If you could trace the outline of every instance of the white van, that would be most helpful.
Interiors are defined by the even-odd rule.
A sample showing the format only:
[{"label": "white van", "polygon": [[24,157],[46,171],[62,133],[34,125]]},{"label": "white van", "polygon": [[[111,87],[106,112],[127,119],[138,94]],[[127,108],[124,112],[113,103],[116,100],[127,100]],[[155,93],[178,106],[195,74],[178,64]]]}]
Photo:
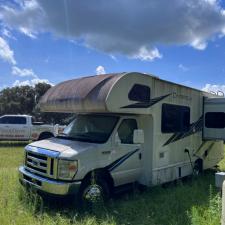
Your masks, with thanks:
[{"label": "white van", "polygon": [[76,119],[65,129],[64,134],[58,137],[32,143],[25,147],[25,164],[19,168],[20,180],[23,184],[28,184],[39,190],[51,194],[64,195],[75,193],[84,200],[92,200],[98,197],[108,197],[115,187],[134,182],[149,186],[165,183],[215,166],[224,156],[223,140],[225,139],[225,99],[218,96],[169,82],[150,75],[133,72],[129,73],[112,74],[84,77],[63,82],[51,88],[43,97],[40,102],[41,109],[46,112],[76,113]]}]

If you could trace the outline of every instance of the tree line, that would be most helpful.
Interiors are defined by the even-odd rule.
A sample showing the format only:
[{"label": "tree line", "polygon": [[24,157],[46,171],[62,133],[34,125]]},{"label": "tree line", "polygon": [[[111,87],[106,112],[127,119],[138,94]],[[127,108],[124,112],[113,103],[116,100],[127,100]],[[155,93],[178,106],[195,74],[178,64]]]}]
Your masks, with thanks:
[{"label": "tree line", "polygon": [[68,124],[71,120],[73,116],[74,115],[62,113],[45,113],[41,112],[39,106],[38,108],[38,103],[40,99],[46,92],[50,87],[51,89],[51,85],[46,83],[39,83],[34,86],[35,87],[29,86],[18,86],[9,88],[9,87],[4,89],[0,91],[0,116],[7,114],[21,114],[32,115],[36,121],[42,121],[46,123],[53,123]]}]

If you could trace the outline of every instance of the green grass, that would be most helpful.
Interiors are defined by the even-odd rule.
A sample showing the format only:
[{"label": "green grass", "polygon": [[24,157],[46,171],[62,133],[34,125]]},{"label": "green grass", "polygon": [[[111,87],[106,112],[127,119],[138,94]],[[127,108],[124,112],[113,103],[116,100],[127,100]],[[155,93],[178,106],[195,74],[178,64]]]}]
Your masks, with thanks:
[{"label": "green grass", "polygon": [[[53,224],[58,225],[85,224],[89,225],[104,224],[131,224],[174,225],[178,224],[183,225],[187,224],[202,225],[216,225],[220,224],[221,208],[221,198],[214,186],[214,173],[209,171],[206,172],[201,176],[196,179],[190,179],[184,182],[179,181],[175,184],[170,184],[166,187],[157,187],[151,188],[142,193],[135,191],[123,194],[116,197],[106,206],[100,206],[91,212],[79,212],[70,199],[48,199],[43,201],[41,197],[37,195],[27,193],[21,186],[18,181],[18,166],[23,162],[23,146],[4,143],[0,150],[0,225],[10,225],[14,224],[23,225],[30,225]],[[221,169],[225,169],[225,159],[220,165]]]}]

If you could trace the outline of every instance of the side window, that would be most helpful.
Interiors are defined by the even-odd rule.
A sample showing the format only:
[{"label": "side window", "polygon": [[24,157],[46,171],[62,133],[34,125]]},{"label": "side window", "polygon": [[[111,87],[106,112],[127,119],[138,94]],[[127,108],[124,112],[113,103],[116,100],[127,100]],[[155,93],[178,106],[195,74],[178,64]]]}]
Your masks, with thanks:
[{"label": "side window", "polygon": [[164,104],[163,103],[162,108],[161,128],[162,133],[169,133],[180,132],[184,132],[188,130],[190,125],[190,108],[186,106],[182,106],[169,104]]},{"label": "side window", "polygon": [[4,116],[6,117],[2,117],[0,120],[0,124],[26,124],[26,118],[24,117],[18,117],[8,116]]},{"label": "side window", "polygon": [[4,116],[6,117],[2,117],[0,120],[0,123],[3,124],[9,124],[9,118],[11,117]]},{"label": "side window", "polygon": [[135,129],[139,129],[137,127],[137,123],[135,119],[124,119],[121,123],[118,129],[118,134],[121,141],[121,143],[126,144],[133,144],[133,133]]},{"label": "side window", "polygon": [[26,124],[26,118],[24,117],[11,117],[13,118],[13,122],[12,120],[13,124],[22,124],[20,125],[24,124],[22,125]]},{"label": "side window", "polygon": [[225,127],[225,113],[223,112],[209,112],[205,114],[205,126],[208,128],[213,128],[224,129]]}]

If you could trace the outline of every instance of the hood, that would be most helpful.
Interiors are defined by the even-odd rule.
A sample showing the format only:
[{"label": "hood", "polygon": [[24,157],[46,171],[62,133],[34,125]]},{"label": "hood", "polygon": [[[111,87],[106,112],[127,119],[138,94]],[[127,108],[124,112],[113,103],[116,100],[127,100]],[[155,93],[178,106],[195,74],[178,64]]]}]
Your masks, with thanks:
[{"label": "hood", "polygon": [[81,152],[86,151],[90,149],[95,149],[97,148],[99,144],[93,143],[82,142],[71,140],[56,138],[51,138],[49,139],[43,140],[31,143],[31,144],[28,145],[31,146],[43,149],[55,151],[61,153],[60,156],[70,157],[74,155],[76,155]]}]

